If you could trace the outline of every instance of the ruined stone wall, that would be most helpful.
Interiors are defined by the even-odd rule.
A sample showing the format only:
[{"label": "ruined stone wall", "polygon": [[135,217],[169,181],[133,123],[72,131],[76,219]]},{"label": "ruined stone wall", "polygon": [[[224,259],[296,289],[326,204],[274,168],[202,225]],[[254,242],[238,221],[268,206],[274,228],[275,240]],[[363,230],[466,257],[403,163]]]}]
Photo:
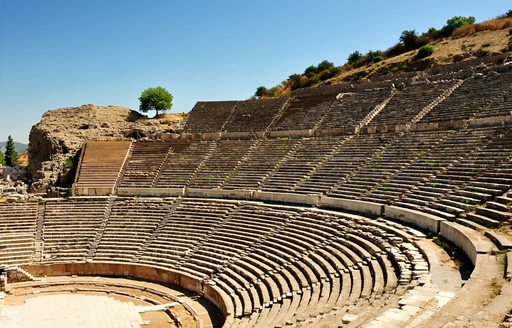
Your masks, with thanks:
[{"label": "ruined stone wall", "polygon": [[129,138],[135,136],[149,136],[153,138],[159,138],[162,133],[180,133],[185,120],[170,121],[166,120],[149,120],[144,116],[128,108],[119,106],[97,106],[88,105],[51,110],[43,114],[41,121],[32,127],[29,138],[29,173],[33,181],[33,189],[38,190],[45,190],[48,185],[65,184],[67,179],[66,174],[70,172],[74,158],[87,140],[115,140]]}]

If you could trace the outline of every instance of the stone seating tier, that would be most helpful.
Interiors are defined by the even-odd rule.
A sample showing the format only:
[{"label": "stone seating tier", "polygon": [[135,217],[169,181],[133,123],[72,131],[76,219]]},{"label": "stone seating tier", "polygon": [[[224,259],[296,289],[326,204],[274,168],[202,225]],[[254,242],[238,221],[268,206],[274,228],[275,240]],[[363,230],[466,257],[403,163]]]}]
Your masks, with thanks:
[{"label": "stone seating tier", "polygon": [[431,83],[421,81],[423,82],[407,85],[404,90],[399,90],[397,94],[393,97],[383,110],[370,122],[370,126],[389,125],[395,125],[400,124],[404,125],[408,123],[426,106],[440,96],[445,91],[455,83],[454,81]]},{"label": "stone seating tier", "polygon": [[89,141],[83,151],[82,158],[78,170],[77,178],[75,182],[75,188],[93,188],[97,187],[114,188],[118,178],[129,148],[132,142],[128,141]]},{"label": "stone seating tier", "polygon": [[274,118],[285,104],[287,97],[281,97],[272,99],[250,100],[242,101],[238,102],[231,116],[224,126],[222,131],[233,132],[240,132],[263,131],[267,129],[273,120]]},{"label": "stone seating tier", "polygon": [[235,108],[238,102],[236,101],[218,101],[216,102],[198,102],[190,112],[185,129],[186,132],[200,133],[219,132],[230,115]]},{"label": "stone seating tier", "polygon": [[463,84],[456,90],[445,100],[425,116],[420,122],[438,122],[447,121],[455,119],[467,119],[492,116],[509,115],[512,107],[512,100],[510,96],[512,92],[512,72],[508,71],[501,73],[490,73],[484,76],[477,76],[465,79]]},{"label": "stone seating tier", "polygon": [[[175,199],[103,197],[45,201],[42,239],[45,245],[38,263],[105,261],[140,263],[182,271],[207,282],[214,282],[233,300],[235,325],[251,322],[256,325],[284,324],[288,321],[300,323],[304,314],[314,317],[343,308],[349,308],[367,299],[380,299],[396,288],[399,282],[407,284],[422,275],[421,271],[415,271],[410,255],[396,241],[402,237],[391,230],[385,230],[373,220],[355,221],[341,213],[319,210],[241,201],[222,201],[202,199]],[[33,262],[35,221],[33,217],[32,241],[27,244],[20,234],[11,240],[2,235],[0,244],[8,243],[7,251],[0,259],[8,265]],[[7,215],[0,217],[0,223],[8,222]]]},{"label": "stone seating tier", "polygon": [[120,187],[140,186],[149,187],[153,185],[154,180],[161,169],[162,164],[170,150],[170,144],[165,142],[136,142],[130,150],[130,154],[123,170],[122,178],[119,184]]}]

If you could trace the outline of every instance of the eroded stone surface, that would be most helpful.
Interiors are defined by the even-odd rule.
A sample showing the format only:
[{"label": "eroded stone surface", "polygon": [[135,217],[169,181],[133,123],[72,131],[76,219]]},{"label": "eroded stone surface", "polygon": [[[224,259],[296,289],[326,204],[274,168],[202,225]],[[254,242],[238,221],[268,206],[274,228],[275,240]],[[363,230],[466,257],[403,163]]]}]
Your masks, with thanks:
[{"label": "eroded stone surface", "polygon": [[148,120],[137,112],[125,107],[117,106],[97,106],[89,104],[76,107],[70,107],[52,110],[43,114],[41,121],[32,127],[29,139],[29,172],[32,176],[35,189],[43,189],[50,183],[55,183],[58,179],[63,180],[66,173],[69,169],[69,161],[77,152],[87,140],[113,140],[133,137],[156,136],[168,132],[177,133],[181,132],[185,120],[181,119],[171,120]]}]

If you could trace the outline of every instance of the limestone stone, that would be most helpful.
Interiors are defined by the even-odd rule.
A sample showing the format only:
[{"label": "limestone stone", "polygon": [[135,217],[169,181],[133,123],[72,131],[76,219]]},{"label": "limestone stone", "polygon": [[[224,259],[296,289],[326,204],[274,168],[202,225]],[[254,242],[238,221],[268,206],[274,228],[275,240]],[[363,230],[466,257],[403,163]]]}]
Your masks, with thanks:
[{"label": "limestone stone", "polygon": [[[128,108],[119,106],[97,106],[88,104],[77,107],[70,107],[52,110],[43,114],[41,121],[32,127],[29,138],[29,173],[32,177],[35,189],[43,190],[50,184],[54,184],[60,179],[62,183],[70,169],[65,163],[75,156],[86,140],[115,140],[119,139],[149,137],[158,139],[164,133],[180,133],[186,120],[182,119],[171,120],[167,119],[159,120],[149,120],[144,116]],[[67,181],[68,185],[73,181]]]}]

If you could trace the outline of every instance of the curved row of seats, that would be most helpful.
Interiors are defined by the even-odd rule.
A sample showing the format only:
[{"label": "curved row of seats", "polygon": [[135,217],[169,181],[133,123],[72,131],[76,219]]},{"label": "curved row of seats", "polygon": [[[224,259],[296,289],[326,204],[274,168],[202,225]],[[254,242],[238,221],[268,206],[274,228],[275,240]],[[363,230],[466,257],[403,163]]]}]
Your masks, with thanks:
[{"label": "curved row of seats", "polygon": [[[509,126],[492,126],[476,128],[469,127],[459,130],[402,133],[364,134],[355,136],[293,139],[192,141],[184,145],[182,141],[136,142],[133,146],[134,152],[143,149],[154,155],[143,160],[128,159],[125,169],[133,173],[132,162],[141,162],[137,178],[129,183],[123,175],[118,190],[133,188],[130,193],[136,193],[140,188],[161,189],[183,187],[205,189],[256,190],[305,194],[323,194],[333,197],[354,199],[394,205],[419,210],[452,220],[457,219],[468,219],[489,227],[497,227],[507,221],[487,216],[474,216],[472,212],[485,202],[502,195],[512,188],[512,131]],[[149,162],[160,169],[149,175],[144,173]],[[153,161],[159,155],[162,161]],[[485,210],[478,210],[481,215]]]},{"label": "curved row of seats", "polygon": [[[103,197],[95,198],[48,199],[40,204],[0,204],[0,224],[10,233],[22,229],[34,237],[37,233],[37,221],[42,220],[41,241],[43,245],[41,263],[98,261],[140,263],[169,268],[185,272],[208,284],[215,284],[229,295],[234,305],[232,327],[268,327],[293,323],[297,325],[346,312],[357,315],[367,310],[367,302],[373,302],[375,312],[399,286],[409,287],[428,272],[428,264],[413,240],[407,233],[377,221],[318,209],[266,204],[255,202],[200,199],[178,199]],[[20,226],[10,224],[24,211],[30,214]],[[16,263],[33,263],[32,256]],[[33,239],[29,247],[31,255],[35,252]],[[16,249],[16,244],[9,244],[6,249]],[[38,219],[38,206],[44,209]],[[0,263],[12,264],[2,259]]]},{"label": "curved row of seats", "polygon": [[36,225],[39,208],[38,203],[6,204],[0,204],[0,264],[11,265],[32,262],[34,254],[36,231]]},{"label": "curved row of seats", "polygon": [[[337,128],[354,131],[378,105],[384,106],[371,121],[369,126],[388,125],[408,125],[417,117],[420,123],[431,123],[506,115],[510,115],[512,75],[510,65],[492,65],[484,68],[467,67],[463,70],[426,77],[395,78],[391,76],[387,81],[376,82],[344,83],[296,90],[289,95],[274,99],[267,99],[240,101],[230,101],[198,102],[191,111],[184,131],[193,133],[282,131]],[[425,113],[421,113],[424,108],[430,109]]]}]

